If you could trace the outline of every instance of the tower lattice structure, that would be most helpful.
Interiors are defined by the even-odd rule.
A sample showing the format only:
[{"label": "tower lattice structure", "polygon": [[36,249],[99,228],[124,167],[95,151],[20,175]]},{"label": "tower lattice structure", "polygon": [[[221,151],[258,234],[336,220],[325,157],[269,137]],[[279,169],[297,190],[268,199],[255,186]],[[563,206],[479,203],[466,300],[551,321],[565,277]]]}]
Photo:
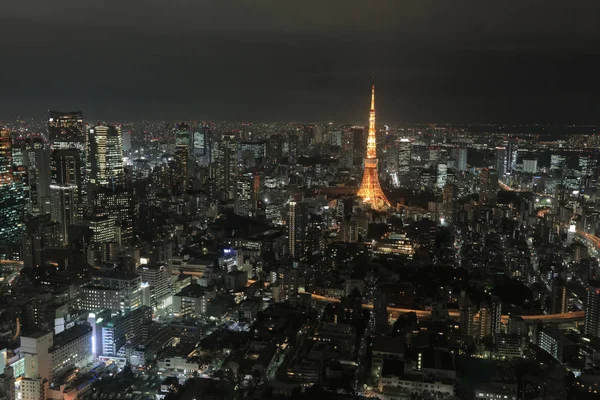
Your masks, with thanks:
[{"label": "tower lattice structure", "polygon": [[369,126],[367,144],[367,153],[364,162],[364,172],[362,182],[359,190],[357,194],[366,204],[370,204],[372,209],[381,210],[390,207],[390,203],[383,191],[380,184],[378,176],[378,161],[376,153],[376,141],[375,118],[375,89],[373,84],[372,89],[371,106],[369,120]]}]

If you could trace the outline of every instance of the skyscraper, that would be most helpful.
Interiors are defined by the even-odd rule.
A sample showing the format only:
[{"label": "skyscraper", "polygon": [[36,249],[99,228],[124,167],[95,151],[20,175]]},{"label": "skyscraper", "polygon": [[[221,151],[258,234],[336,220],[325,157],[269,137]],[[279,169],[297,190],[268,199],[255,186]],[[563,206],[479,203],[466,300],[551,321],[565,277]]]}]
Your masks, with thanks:
[{"label": "skyscraper", "polygon": [[480,202],[484,204],[496,204],[497,198],[499,188],[498,179],[498,174],[496,170],[486,168],[481,171],[480,196]]},{"label": "skyscraper", "polygon": [[12,183],[13,179],[12,166],[12,144],[9,130],[0,130],[0,184],[7,184]]},{"label": "skyscraper", "polygon": [[93,185],[104,187],[112,187],[121,186],[124,182],[123,153],[121,130],[120,127],[100,125],[90,129],[88,137],[88,144],[89,148],[88,153],[87,167],[89,183]]},{"label": "skyscraper", "polygon": [[48,127],[49,139],[51,142],[54,149],[60,149],[77,147],[85,151],[85,146],[84,145],[86,140],[85,133],[85,125],[82,113],[81,111],[67,112],[49,111]]},{"label": "skyscraper", "polygon": [[53,150],[51,159],[50,211],[51,220],[60,224],[61,228],[61,240],[64,246],[68,244],[68,227],[76,223],[81,216],[80,210],[81,198],[83,194],[83,182],[80,153],[79,149],[65,149]]},{"label": "skyscraper", "polygon": [[585,317],[584,334],[596,337],[600,337],[600,281],[591,281],[587,289],[587,296],[585,306]]},{"label": "skyscraper", "polygon": [[380,210],[390,206],[390,202],[385,195],[379,183],[378,170],[378,163],[376,147],[375,112],[375,90],[373,85],[372,90],[371,107],[369,121],[369,127],[367,143],[367,153],[364,162],[364,172],[362,182],[359,190],[357,194],[366,204],[370,204],[373,209]]},{"label": "skyscraper", "polygon": [[[23,188],[23,183],[14,178],[12,162],[12,144],[9,130],[0,130],[0,245],[4,245],[19,242],[25,229],[24,218],[24,214],[26,206],[25,199],[25,194]],[[1,248],[0,252],[4,252]]]},{"label": "skyscraper", "polygon": [[507,155],[506,148],[504,147],[496,147],[495,150],[495,168],[500,178],[504,178],[503,177],[507,170]]},{"label": "skyscraper", "polygon": [[50,183],[51,179],[50,175],[50,152],[42,137],[29,137],[25,145],[24,156],[24,162],[27,172],[27,185],[29,201],[29,212],[34,215],[45,214],[50,212]]},{"label": "skyscraper", "polygon": [[175,182],[173,182],[174,188],[178,193],[183,193],[188,189],[189,177],[190,177],[189,170],[191,166],[190,159],[190,143],[191,139],[189,125],[181,123],[176,125],[175,136],[175,167],[174,176]]},{"label": "skyscraper", "polygon": [[457,170],[462,172],[467,170],[467,148],[461,148],[457,149]]},{"label": "skyscraper", "polygon": [[295,260],[300,260],[306,257],[305,251],[307,247],[308,225],[308,208],[306,203],[290,200],[288,207],[288,248],[291,258]]},{"label": "skyscraper", "polygon": [[253,203],[254,197],[254,176],[251,172],[238,175],[236,183],[236,193],[234,206],[234,210],[236,214],[242,215],[247,217],[252,215],[252,212],[255,207]]},{"label": "skyscraper", "polygon": [[[75,179],[69,179],[69,186],[76,185],[76,214],[79,218],[83,216],[87,201],[87,175],[86,166],[87,138],[83,116],[80,111],[70,112],[49,111],[48,124],[48,134],[52,151],[51,162],[52,175],[63,167],[54,164],[69,162],[74,167],[79,168],[77,172],[68,169]],[[51,186],[63,185],[62,181],[54,176],[51,179]]]},{"label": "skyscraper", "polygon": [[507,155],[506,172],[509,173],[513,171],[515,167],[517,160],[518,147],[517,142],[515,138],[511,138],[508,140],[507,149]]},{"label": "skyscraper", "polygon": [[398,160],[397,167],[400,181],[408,175],[410,171],[411,166],[412,148],[412,144],[409,138],[400,138],[398,145]]},{"label": "skyscraper", "polygon": [[566,282],[561,278],[554,278],[551,283],[551,313],[553,314],[564,313],[568,312],[568,299]]}]

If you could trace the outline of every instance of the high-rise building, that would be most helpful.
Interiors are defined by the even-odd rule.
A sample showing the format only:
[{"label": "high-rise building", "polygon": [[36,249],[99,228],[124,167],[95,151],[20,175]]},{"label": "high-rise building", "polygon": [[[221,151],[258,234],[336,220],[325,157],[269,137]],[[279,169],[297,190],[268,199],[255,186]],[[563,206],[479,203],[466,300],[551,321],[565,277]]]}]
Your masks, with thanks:
[{"label": "high-rise building", "polygon": [[117,241],[123,244],[129,244],[133,238],[133,220],[134,216],[133,201],[131,194],[125,187],[100,187],[91,192],[92,201],[91,202],[92,214],[109,218],[112,222],[115,228]]},{"label": "high-rise building", "polygon": [[306,203],[292,200],[288,205],[288,219],[287,223],[288,235],[288,250],[292,259],[297,260],[305,259],[306,255],[305,252],[307,247],[308,227],[308,208]]},{"label": "high-rise building", "polygon": [[442,216],[445,220],[449,222],[453,220],[455,211],[455,206],[457,198],[458,188],[453,184],[446,184],[443,189],[442,196]]},{"label": "high-rise building", "polygon": [[69,240],[68,235],[68,230],[69,226],[74,225],[81,217],[81,197],[84,192],[83,187],[83,182],[82,171],[80,163],[80,153],[78,149],[61,149],[52,151],[51,164],[50,207],[51,221],[61,224],[62,239],[63,245],[67,245]]},{"label": "high-rise building", "polygon": [[538,162],[537,159],[524,159],[523,162],[523,172],[526,173],[532,174],[537,173],[538,165],[537,167]]},{"label": "high-rise building", "polygon": [[10,133],[8,130],[0,130],[0,184],[5,184],[12,183],[13,179],[12,154],[12,145]]},{"label": "high-rise building", "polygon": [[448,165],[445,163],[438,163],[437,165],[436,178],[436,186],[438,190],[439,190],[443,189],[447,182],[448,178]]},{"label": "high-rise building", "polygon": [[198,162],[201,166],[207,166],[210,162],[210,127],[206,124],[200,122],[194,126],[193,130],[192,145],[192,150],[195,157]]},{"label": "high-rise building", "polygon": [[354,126],[350,128],[350,134],[351,146],[353,157],[353,164],[360,164],[360,159],[365,153],[365,146],[366,142],[365,133],[364,127],[360,126]]},{"label": "high-rise building", "polygon": [[[87,158],[86,154],[87,150],[87,138],[83,116],[81,112],[67,112],[49,111],[48,126],[48,134],[52,151],[51,162],[51,168],[52,174],[51,181],[51,185],[68,186],[77,185],[77,191],[76,203],[77,211],[77,216],[82,217],[85,211],[87,199],[86,197],[87,189],[87,173],[86,166]],[[56,165],[66,163],[73,164],[68,168],[64,165]],[[67,171],[72,175],[69,180],[65,175]],[[57,172],[64,174],[59,178],[56,176]],[[73,168],[78,168],[78,171],[74,171]],[[68,179],[69,183],[65,183]]]},{"label": "high-rise building", "polygon": [[496,147],[495,150],[495,160],[494,164],[495,169],[497,172],[499,177],[503,178],[507,170],[507,152],[505,147]]},{"label": "high-rise building", "polygon": [[253,211],[256,209],[256,204],[258,193],[260,178],[259,176],[252,173],[245,173],[239,175],[236,182],[236,194],[234,208],[235,213],[244,216],[251,216]]},{"label": "high-rise building", "polygon": [[137,275],[121,273],[103,272],[98,272],[92,279],[91,284],[81,287],[80,294],[80,309],[92,312],[106,309],[110,309],[113,313],[120,313],[125,314],[136,309],[142,305],[142,296],[141,292],[142,282],[141,276]]},{"label": "high-rise building", "polygon": [[584,332],[585,334],[600,338],[600,281],[590,281],[587,290],[587,296],[585,306],[585,319]]},{"label": "high-rise building", "polygon": [[85,130],[85,125],[82,112],[78,111],[74,112],[67,112],[49,111],[48,125],[49,139],[54,149],[77,148],[85,149],[84,145],[86,141]]},{"label": "high-rise building", "polygon": [[29,205],[29,212],[33,215],[45,214],[50,212],[50,184],[51,180],[50,167],[50,151],[43,139],[40,137],[33,136],[27,139],[24,150],[24,162],[27,173],[27,185]]},{"label": "high-rise building", "polygon": [[551,155],[550,166],[550,170],[553,171],[560,171],[565,169],[567,165],[567,156],[563,154],[553,154]]},{"label": "high-rise building", "polygon": [[517,161],[518,147],[517,141],[515,138],[511,138],[508,140],[507,149],[507,153],[506,172],[508,173],[512,172],[515,168],[515,166]]},{"label": "high-rise building", "polygon": [[499,188],[498,179],[498,174],[496,170],[486,168],[481,171],[480,190],[480,202],[484,204],[495,204],[497,200],[498,192]]},{"label": "high-rise building", "polygon": [[457,149],[457,170],[462,172],[467,170],[467,155],[468,149],[466,148],[461,148]]},{"label": "high-rise building", "polygon": [[582,175],[593,175],[597,168],[597,159],[593,156],[589,154],[579,156],[578,163],[580,170]]},{"label": "high-rise building", "polygon": [[367,152],[364,161],[364,169],[363,178],[357,196],[362,199],[364,203],[371,205],[372,209],[381,210],[391,205],[383,191],[379,182],[378,169],[378,163],[376,145],[375,112],[375,90],[373,85],[372,90],[371,105],[369,121],[369,128],[367,142]]},{"label": "high-rise building", "polygon": [[191,165],[190,158],[191,149],[190,148],[190,143],[191,139],[189,125],[181,123],[176,125],[175,134],[175,160],[174,183],[173,181],[174,189],[179,193],[183,193],[188,189]]},{"label": "high-rise building", "polygon": [[90,129],[88,137],[88,154],[87,167],[89,183],[96,186],[107,187],[114,187],[123,185],[124,181],[123,152],[121,129],[120,127],[100,125]]},{"label": "high-rise building", "polygon": [[428,153],[429,157],[429,161],[428,165],[431,167],[435,168],[435,167],[440,160],[441,158],[441,148],[438,146],[430,146],[429,149]]},{"label": "high-rise building", "polygon": [[[23,184],[20,180],[16,179],[13,173],[12,156],[12,144],[10,134],[8,130],[0,130],[0,246],[5,245],[13,244],[20,241],[25,229],[24,216],[26,205],[25,193]],[[5,251],[0,249],[0,252],[5,253]]]},{"label": "high-rise building", "polygon": [[150,288],[150,304],[153,308],[164,309],[172,304],[171,276],[170,271],[165,264],[146,264],[141,266],[138,270],[142,278],[142,284],[147,284]]},{"label": "high-rise building", "polygon": [[566,282],[561,278],[556,278],[552,280],[551,285],[552,292],[551,293],[551,305],[550,309],[552,314],[564,313],[568,312],[568,295]]},{"label": "high-rise building", "polygon": [[398,143],[398,159],[397,166],[398,172],[400,179],[401,179],[410,173],[412,152],[412,144],[409,138],[401,138]]}]

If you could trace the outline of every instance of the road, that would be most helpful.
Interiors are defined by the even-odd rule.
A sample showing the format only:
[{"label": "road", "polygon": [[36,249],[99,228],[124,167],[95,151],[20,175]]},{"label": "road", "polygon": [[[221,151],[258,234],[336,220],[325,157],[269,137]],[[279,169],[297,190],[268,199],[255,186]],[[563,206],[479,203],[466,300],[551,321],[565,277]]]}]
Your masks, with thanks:
[{"label": "road", "polygon": [[[550,314],[528,315],[521,316],[525,321],[559,322],[567,322],[581,320],[584,318],[584,311],[578,311],[574,312],[555,314]],[[392,318],[396,318],[402,314],[413,312],[420,318],[427,318],[431,317],[431,311],[414,309],[388,307],[388,312],[392,314]],[[334,303],[338,303],[341,301],[335,298],[327,297],[315,294],[310,294],[313,300]],[[460,312],[456,310],[449,310],[448,313],[451,318],[460,318]],[[503,315],[501,320],[505,323],[508,323],[509,315]],[[373,304],[363,304],[363,308],[369,309],[373,308]]]}]

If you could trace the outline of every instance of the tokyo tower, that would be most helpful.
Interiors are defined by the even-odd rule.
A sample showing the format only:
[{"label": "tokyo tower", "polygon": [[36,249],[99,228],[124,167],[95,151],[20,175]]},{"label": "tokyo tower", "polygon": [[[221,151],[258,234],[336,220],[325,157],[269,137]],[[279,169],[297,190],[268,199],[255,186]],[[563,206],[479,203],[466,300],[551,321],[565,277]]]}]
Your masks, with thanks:
[{"label": "tokyo tower", "polygon": [[369,120],[369,126],[367,144],[367,153],[364,162],[364,172],[362,182],[359,190],[357,196],[363,199],[363,203],[370,204],[372,209],[379,210],[383,210],[387,207],[390,207],[390,203],[382,189],[378,177],[378,161],[376,153],[375,109],[375,89],[373,84],[372,91],[371,106]]}]

